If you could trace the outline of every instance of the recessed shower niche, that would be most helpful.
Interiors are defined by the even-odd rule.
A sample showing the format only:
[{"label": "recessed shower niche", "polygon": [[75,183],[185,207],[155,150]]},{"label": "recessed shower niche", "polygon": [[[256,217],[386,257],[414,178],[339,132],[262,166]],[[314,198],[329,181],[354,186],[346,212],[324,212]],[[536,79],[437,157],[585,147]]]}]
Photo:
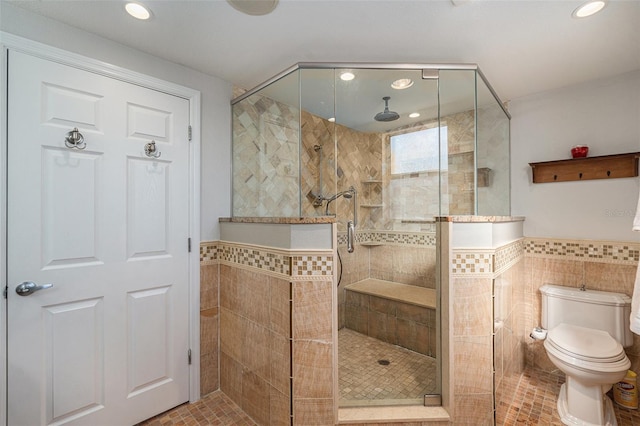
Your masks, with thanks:
[{"label": "recessed shower niche", "polygon": [[[332,350],[328,352],[334,368],[314,381],[334,380],[336,392],[322,395],[344,407],[424,404],[425,395],[439,395],[443,393],[441,313],[442,301],[436,217],[466,215],[509,216],[509,116],[476,65],[380,64],[299,64],[233,100],[233,158],[232,219],[238,227],[250,222],[289,224],[300,231],[300,237],[287,236],[285,245],[273,244],[291,254],[293,269],[297,258],[312,257],[314,250],[328,250],[327,264],[312,264],[310,277],[329,271],[331,285],[330,304]],[[296,291],[291,290],[291,350],[293,407],[303,382],[296,379],[296,321],[302,318],[314,323],[323,319],[296,311]],[[257,246],[271,246],[267,237],[255,240]]]}]

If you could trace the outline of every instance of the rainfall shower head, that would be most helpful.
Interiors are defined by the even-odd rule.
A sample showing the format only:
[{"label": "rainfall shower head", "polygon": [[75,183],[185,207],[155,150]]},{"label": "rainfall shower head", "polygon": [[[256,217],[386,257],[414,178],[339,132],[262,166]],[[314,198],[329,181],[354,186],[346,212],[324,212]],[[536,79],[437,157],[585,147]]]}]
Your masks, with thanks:
[{"label": "rainfall shower head", "polygon": [[374,119],[377,121],[386,122],[397,120],[399,118],[399,114],[398,113],[393,111],[389,111],[388,102],[390,98],[389,96],[386,96],[382,98],[385,102],[385,106],[384,111],[379,113],[375,115]]}]

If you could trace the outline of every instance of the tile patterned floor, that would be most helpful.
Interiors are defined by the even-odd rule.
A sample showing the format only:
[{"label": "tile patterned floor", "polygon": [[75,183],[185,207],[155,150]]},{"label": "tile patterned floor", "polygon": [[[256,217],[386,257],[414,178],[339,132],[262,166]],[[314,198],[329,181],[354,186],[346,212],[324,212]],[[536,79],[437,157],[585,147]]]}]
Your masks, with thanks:
[{"label": "tile patterned floor", "polygon": [[[386,343],[345,328],[339,331],[339,376],[340,402],[341,406],[369,404],[374,400],[409,399],[422,398],[424,394],[434,393],[436,384],[436,361],[429,357],[397,346]],[[378,360],[385,360],[390,361],[388,365],[379,364]]]},{"label": "tile patterned floor", "polygon": [[137,426],[202,426],[206,425],[227,426],[256,426],[256,423],[246,414],[229,398],[219,390],[211,393],[204,397],[199,401],[193,404],[184,404],[180,406],[138,424]]},{"label": "tile patterned floor", "polygon": [[[497,406],[497,425],[537,425],[562,426],[556,407],[557,399],[561,386],[565,380],[564,376],[547,373],[527,367],[524,371],[512,392],[513,398],[510,402],[502,401],[503,406]],[[619,426],[640,426],[640,411],[632,410],[618,406],[614,403],[614,409]],[[509,394],[511,390],[505,388],[505,395]]]},{"label": "tile patterned floor", "polygon": [[[514,377],[512,382],[506,383],[503,389],[503,400],[498,402],[497,413],[497,424],[506,426],[519,425],[527,425],[562,426],[556,410],[557,395],[564,380],[564,376],[555,375],[527,367],[520,377]],[[257,426],[233,401],[220,391],[215,391],[194,404],[184,404],[139,424],[138,426],[202,426],[206,425],[229,426]],[[341,346],[343,352],[351,352],[355,359],[353,352],[361,352],[357,355],[362,355],[362,345],[376,343],[366,341],[370,338],[348,330],[347,334],[340,331],[340,338],[352,345],[348,348]],[[640,411],[620,407],[614,404],[618,426],[640,426]],[[367,391],[379,396],[380,392],[374,388]],[[391,352],[386,348],[384,355],[389,359]],[[388,372],[380,376],[389,377]],[[374,366],[374,370],[382,367]],[[396,377],[393,372],[390,377]]]}]

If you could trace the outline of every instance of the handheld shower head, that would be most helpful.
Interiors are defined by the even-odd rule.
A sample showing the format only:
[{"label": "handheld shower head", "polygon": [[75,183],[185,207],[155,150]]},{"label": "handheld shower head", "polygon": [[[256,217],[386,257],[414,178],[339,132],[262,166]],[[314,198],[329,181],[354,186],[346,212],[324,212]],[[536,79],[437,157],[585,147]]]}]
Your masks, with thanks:
[{"label": "handheld shower head", "polygon": [[356,194],[356,190],[352,185],[350,188],[344,191],[339,192],[327,199],[327,202],[325,210],[325,215],[328,215],[329,204],[333,201],[340,197],[344,197],[345,199],[349,199],[353,198]]}]

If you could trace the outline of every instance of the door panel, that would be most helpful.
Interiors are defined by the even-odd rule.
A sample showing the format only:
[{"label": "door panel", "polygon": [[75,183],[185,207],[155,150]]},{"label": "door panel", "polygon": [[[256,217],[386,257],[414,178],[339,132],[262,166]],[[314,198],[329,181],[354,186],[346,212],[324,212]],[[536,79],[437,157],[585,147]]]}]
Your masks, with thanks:
[{"label": "door panel", "polygon": [[103,299],[94,299],[44,307],[45,345],[44,357],[46,361],[46,380],[48,391],[47,396],[47,423],[59,422],[71,417],[80,417],[104,407],[104,377],[103,346],[104,324]]},{"label": "door panel", "polygon": [[164,111],[142,105],[127,104],[128,112],[128,133],[129,137],[148,139],[153,139],[157,142],[165,142],[169,141],[172,130],[172,115],[170,111]]},{"label": "door panel", "polygon": [[168,256],[167,245],[169,213],[166,208],[171,202],[169,191],[169,176],[171,164],[167,162],[155,160],[128,158],[128,205],[127,203],[129,229],[127,234],[130,260],[134,258],[156,256]]},{"label": "door panel", "polygon": [[86,130],[100,131],[99,119],[102,115],[101,110],[103,96],[93,93],[84,92],[73,88],[47,83],[43,83],[42,88],[42,102],[43,122],[49,124],[55,124],[66,127],[80,127]]},{"label": "door panel", "polygon": [[[13,51],[9,53],[8,164],[8,372],[9,424],[30,426],[47,424],[102,425],[131,425],[188,400],[188,309],[189,149],[187,137],[189,104],[187,100]],[[53,283],[53,287],[20,297],[14,288],[22,282]],[[64,136],[76,126],[84,136],[85,149],[67,148]],[[154,139],[160,158],[148,158],[143,147]]]},{"label": "door panel", "polygon": [[[42,152],[42,231],[42,256],[44,268],[73,267],[88,263],[96,264],[100,261],[99,248],[100,218],[98,214],[101,208],[99,201],[102,155],[90,152],[71,152],[67,149],[43,147]],[[68,190],[71,184],[74,191]]]},{"label": "door panel", "polygon": [[[170,287],[166,286],[158,288],[140,291],[130,293],[128,298],[129,362],[129,397],[150,388],[171,380],[171,364],[167,358],[168,351],[167,347],[171,339],[169,323],[170,295]],[[148,359],[148,352],[158,355]]]}]

